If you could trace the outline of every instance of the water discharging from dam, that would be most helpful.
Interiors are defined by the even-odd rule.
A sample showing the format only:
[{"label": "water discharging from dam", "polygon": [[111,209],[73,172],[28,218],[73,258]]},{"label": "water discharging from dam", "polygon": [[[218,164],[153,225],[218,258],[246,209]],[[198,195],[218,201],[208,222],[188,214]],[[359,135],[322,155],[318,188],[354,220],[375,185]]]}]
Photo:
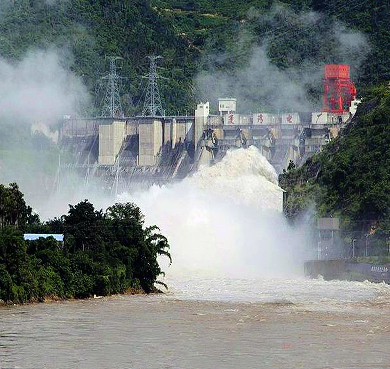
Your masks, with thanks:
[{"label": "water discharging from dam", "polygon": [[162,187],[154,186],[146,192],[130,196],[122,193],[119,200],[133,200],[146,215],[147,222],[159,225],[170,241],[174,262],[168,274],[183,272],[187,274],[220,277],[246,277],[264,275],[281,271],[292,272],[295,267],[293,260],[300,245],[292,243],[292,231],[281,214],[282,202],[282,190],[278,187],[276,173],[272,167],[254,146],[246,150],[242,149],[229,152],[222,161],[211,167],[203,167],[191,177],[184,179],[182,182]]},{"label": "water discharging from dam", "polygon": [[[136,202],[145,214],[147,223],[158,224],[170,241],[173,260],[173,266],[163,265],[171,293],[143,296],[120,295],[86,300],[4,307],[0,314],[0,368],[49,368],[64,369],[78,367],[88,369],[132,368],[137,369],[184,368],[224,369],[249,368],[341,368],[387,368],[390,361],[388,346],[390,295],[389,285],[339,281],[308,280],[302,277],[302,262],[306,254],[304,229],[293,230],[289,227],[280,211],[281,190],[277,187],[275,172],[255,148],[229,152],[220,163],[208,168],[202,168],[193,176],[170,186],[154,187],[140,194],[122,194],[119,200]],[[94,202],[97,207],[108,205]]]},{"label": "water discharging from dam", "polygon": [[166,273],[166,281],[175,297],[197,299],[272,302],[272,301],[315,302],[329,298],[338,302],[366,299],[376,294],[382,287],[369,284],[350,282],[326,282],[319,280],[313,281],[303,278],[303,260],[313,257],[308,230],[304,225],[294,229],[288,224],[282,212],[282,189],[277,186],[277,176],[273,168],[254,146],[247,149],[240,149],[228,152],[222,161],[210,167],[202,167],[192,176],[178,183],[162,187],[154,186],[145,192],[131,195],[125,193],[119,196],[119,201],[132,201],[139,205],[145,215],[147,224],[157,224],[170,243],[173,263],[170,267],[162,260],[162,268]]}]

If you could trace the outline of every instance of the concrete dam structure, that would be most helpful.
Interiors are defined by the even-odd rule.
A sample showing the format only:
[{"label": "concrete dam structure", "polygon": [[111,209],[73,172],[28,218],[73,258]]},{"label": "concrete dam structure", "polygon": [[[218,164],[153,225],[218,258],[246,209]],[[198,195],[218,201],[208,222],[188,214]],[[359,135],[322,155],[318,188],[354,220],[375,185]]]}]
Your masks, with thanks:
[{"label": "concrete dam structure", "polygon": [[66,160],[59,160],[58,183],[64,169],[73,169],[85,177],[86,182],[94,178],[102,180],[106,189],[127,189],[140,183],[161,183],[182,178],[198,169],[199,165],[215,163],[221,160],[229,149],[256,146],[260,152],[273,166],[278,175],[292,162],[299,166],[308,158],[321,150],[323,146],[338,135],[340,130],[356,111],[356,88],[350,80],[350,66],[345,64],[335,65],[326,65],[324,71],[324,83],[323,106],[320,112],[285,112],[272,113],[259,111],[255,113],[237,113],[237,99],[230,97],[218,99],[217,115],[210,114],[210,102],[198,104],[193,116],[166,116],[162,106],[157,82],[160,77],[157,72],[157,62],[162,56],[149,56],[150,64],[149,74],[145,77],[148,81],[142,116],[124,117],[121,106],[116,62],[122,58],[110,57],[110,73],[103,78],[108,82],[101,117],[97,118],[64,117],[59,136],[59,143]]},{"label": "concrete dam structure", "polygon": [[340,130],[351,117],[351,113],[311,112],[302,113],[296,112],[272,114],[268,113],[244,114],[236,113],[236,98],[224,98],[219,100],[219,115],[211,115],[209,102],[198,104],[193,116],[159,116],[112,118],[85,118],[65,117],[60,130],[59,143],[64,152],[68,153],[66,162],[61,160],[61,169],[75,169],[88,179],[94,176],[103,179],[111,189],[116,188],[126,189],[137,183],[164,183],[171,180],[182,178],[193,172],[202,164],[208,164],[218,161],[231,149],[255,145],[273,166],[278,174],[287,168],[291,160],[298,165],[317,152],[333,138],[337,136]]}]

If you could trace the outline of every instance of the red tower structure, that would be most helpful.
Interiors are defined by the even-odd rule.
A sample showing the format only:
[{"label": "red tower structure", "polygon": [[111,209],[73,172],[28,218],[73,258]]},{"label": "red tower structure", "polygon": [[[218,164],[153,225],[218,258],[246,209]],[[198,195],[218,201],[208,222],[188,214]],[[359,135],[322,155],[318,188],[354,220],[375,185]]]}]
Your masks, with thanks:
[{"label": "red tower structure", "polygon": [[353,82],[350,81],[350,66],[346,64],[329,64],[325,65],[324,76],[324,84],[323,107],[322,111],[339,114],[348,113],[352,100],[354,100],[356,96],[356,88]]}]

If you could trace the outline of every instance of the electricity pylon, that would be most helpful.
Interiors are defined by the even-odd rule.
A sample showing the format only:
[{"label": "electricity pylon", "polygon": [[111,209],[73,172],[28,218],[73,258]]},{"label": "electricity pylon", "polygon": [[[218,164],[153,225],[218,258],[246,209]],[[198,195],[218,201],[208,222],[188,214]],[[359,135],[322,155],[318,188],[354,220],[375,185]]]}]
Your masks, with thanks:
[{"label": "electricity pylon", "polygon": [[104,99],[103,104],[101,115],[102,117],[106,117],[117,118],[123,117],[123,113],[121,105],[119,90],[119,81],[123,78],[117,74],[117,70],[116,61],[124,58],[112,56],[107,58],[110,60],[110,71],[108,75],[101,78],[107,81],[107,87]]},{"label": "electricity pylon", "polygon": [[162,58],[162,56],[148,56],[150,63],[149,74],[142,77],[148,79],[148,83],[142,114],[142,116],[157,116],[158,114],[165,117],[165,113],[162,107],[162,105],[158,85],[158,79],[165,79],[157,74],[157,60]]}]

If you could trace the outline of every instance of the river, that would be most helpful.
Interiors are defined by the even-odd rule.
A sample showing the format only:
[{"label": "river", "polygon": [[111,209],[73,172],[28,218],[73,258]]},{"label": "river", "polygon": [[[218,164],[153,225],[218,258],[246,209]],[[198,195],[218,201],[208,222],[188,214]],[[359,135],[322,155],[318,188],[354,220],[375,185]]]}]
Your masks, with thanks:
[{"label": "river", "polygon": [[390,368],[390,287],[382,284],[351,282],[325,282],[321,280],[302,280],[254,280],[188,279],[174,282],[169,293],[162,295],[140,296],[116,296],[78,301],[57,302],[0,308],[0,368],[7,368],[185,368]]},{"label": "river", "polygon": [[193,176],[171,186],[155,187],[138,194],[121,194],[117,201],[134,201],[144,211],[146,224],[158,224],[170,242],[173,262],[171,267],[162,259],[161,264],[167,273],[164,280],[169,286],[168,293],[148,296],[116,296],[84,300],[4,307],[0,309],[0,368],[70,368],[101,369],[196,368],[203,369],[234,368],[321,369],[390,368],[390,286],[365,282],[325,281],[321,279],[309,280],[302,276],[303,260],[312,257],[308,231],[304,223],[294,229],[289,226],[280,211],[282,190],[277,186],[276,172],[255,148],[229,153],[220,163],[208,168],[202,168]]}]

